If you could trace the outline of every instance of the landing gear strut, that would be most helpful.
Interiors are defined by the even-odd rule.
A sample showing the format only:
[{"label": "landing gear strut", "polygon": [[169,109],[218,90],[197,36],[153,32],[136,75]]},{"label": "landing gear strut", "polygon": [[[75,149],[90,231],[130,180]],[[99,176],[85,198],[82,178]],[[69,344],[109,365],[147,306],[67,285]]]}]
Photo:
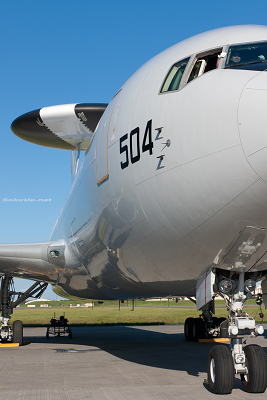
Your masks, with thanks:
[{"label": "landing gear strut", "polygon": [[23,327],[22,322],[18,320],[13,322],[13,327],[12,329],[9,323],[10,319],[13,312],[13,309],[26,300],[31,297],[37,298],[41,297],[41,296],[47,287],[48,284],[43,282],[35,282],[25,293],[17,292],[15,291],[14,282],[12,277],[7,275],[3,275],[1,279],[0,300],[1,321],[0,334],[0,342],[6,342],[11,341],[15,343],[23,344]]},{"label": "landing gear strut", "polygon": [[[254,393],[262,393],[266,390],[267,384],[267,359],[264,350],[259,345],[247,345],[245,348],[243,340],[245,335],[252,337],[263,334],[264,330],[262,326],[256,326],[254,318],[243,312],[243,305],[248,298],[252,297],[255,289],[257,280],[266,279],[266,272],[245,272],[245,266],[240,262],[236,262],[233,266],[231,271],[218,270],[214,269],[209,271],[206,275],[199,280],[197,288],[197,308],[202,310],[202,315],[198,318],[188,318],[185,322],[185,339],[198,341],[197,340],[202,338],[217,337],[228,337],[230,340],[230,347],[221,344],[212,347],[209,353],[207,369],[209,386],[212,392],[218,394],[224,394],[231,393],[234,386],[235,375],[240,375],[241,380],[243,387],[247,392]],[[224,299],[229,315],[227,320],[214,317],[214,298],[216,294],[220,294]],[[257,300],[257,304],[262,304],[261,295]],[[263,318],[262,311],[259,316]]]},{"label": "landing gear strut", "polygon": [[[254,345],[249,345],[243,348],[243,337],[247,334],[254,337],[264,332],[263,326],[256,326],[255,319],[243,311],[244,302],[251,297],[256,285],[256,281],[250,278],[245,280],[245,268],[242,263],[236,262],[232,274],[232,279],[217,276],[217,287],[224,298],[229,315],[227,323],[228,325],[228,333],[230,340],[230,350],[232,357],[232,362],[234,374],[240,374],[242,385],[247,392],[254,393],[260,393],[264,392],[267,386],[267,359],[264,351],[260,346]],[[222,359],[219,361],[224,367],[229,369],[229,362],[226,367],[227,360]],[[210,367],[212,357],[209,354],[208,371]],[[208,381],[212,386],[212,379],[208,374]],[[225,384],[221,390],[225,389],[228,384]],[[256,278],[258,273],[251,277]],[[210,354],[214,351],[212,347]],[[213,393],[221,393],[221,391]]]}]

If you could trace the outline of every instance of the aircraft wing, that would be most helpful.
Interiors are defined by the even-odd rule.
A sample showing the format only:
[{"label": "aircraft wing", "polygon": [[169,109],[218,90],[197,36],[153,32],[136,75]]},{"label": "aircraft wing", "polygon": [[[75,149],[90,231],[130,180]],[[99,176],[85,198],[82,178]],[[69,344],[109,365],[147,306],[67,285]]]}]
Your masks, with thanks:
[{"label": "aircraft wing", "polygon": [[[12,131],[19,137],[29,142],[53,148],[73,150],[79,152],[87,149],[94,132],[108,104],[84,103],[78,104],[69,104],[46,107],[27,113],[15,119],[11,126]],[[54,284],[58,282],[63,268],[65,268],[65,246],[63,241],[51,242],[32,243],[20,244],[0,244],[0,275],[5,275],[47,282]]]},{"label": "aircraft wing", "polygon": [[51,283],[57,283],[60,273],[65,266],[65,258],[64,254],[65,248],[63,241],[56,242],[47,242],[18,244],[0,244],[0,274],[29,279],[39,281],[43,281]]}]

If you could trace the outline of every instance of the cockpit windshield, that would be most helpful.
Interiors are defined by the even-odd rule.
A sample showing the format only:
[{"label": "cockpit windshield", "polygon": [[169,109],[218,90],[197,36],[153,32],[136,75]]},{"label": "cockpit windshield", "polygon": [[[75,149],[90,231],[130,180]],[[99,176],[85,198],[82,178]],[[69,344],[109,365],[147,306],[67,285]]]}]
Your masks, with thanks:
[{"label": "cockpit windshield", "polygon": [[166,78],[161,89],[161,93],[177,90],[179,89],[179,86],[184,72],[190,57],[180,61],[173,65]]},{"label": "cockpit windshield", "polygon": [[225,68],[249,69],[258,70],[263,70],[267,69],[267,42],[263,42],[259,43],[253,43],[244,45],[240,45],[230,46],[228,51],[227,60],[226,58]]}]

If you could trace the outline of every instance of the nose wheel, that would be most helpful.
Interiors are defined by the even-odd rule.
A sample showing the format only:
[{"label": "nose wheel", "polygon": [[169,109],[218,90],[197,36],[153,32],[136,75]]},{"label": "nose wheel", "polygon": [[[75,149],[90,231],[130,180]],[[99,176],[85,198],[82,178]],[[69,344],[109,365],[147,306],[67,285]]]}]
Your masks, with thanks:
[{"label": "nose wheel", "polygon": [[[224,345],[219,345],[212,347],[209,353],[208,360],[207,370],[209,387],[214,394],[227,394],[231,393],[234,386],[235,375],[235,371],[233,359],[230,349]],[[266,390],[267,384],[267,359],[263,348],[257,345],[249,345],[244,348],[244,352],[246,357],[246,364],[247,372],[244,374],[240,374],[242,384],[245,390],[250,393],[262,393]]]},{"label": "nose wheel", "polygon": [[[225,345],[217,345],[211,348],[208,357],[207,373],[209,386],[212,392],[216,394],[227,394],[231,393],[234,386],[235,376],[240,376],[244,390],[250,393],[261,393],[265,392],[267,385],[267,360],[265,352],[262,347],[253,344],[245,346],[244,336],[249,335],[253,338],[264,333],[264,328],[260,325],[256,325],[255,319],[243,311],[244,303],[251,297],[257,298],[256,303],[261,306],[264,295],[255,294],[256,282],[261,279],[264,283],[262,271],[248,272],[245,265],[240,261],[235,261],[227,273],[226,270],[213,268],[199,279],[197,286],[196,297],[197,309],[202,311],[201,318],[197,318],[192,321],[189,318],[186,324],[187,336],[193,340],[200,338],[203,334],[207,337],[230,338],[229,348]],[[229,314],[227,320],[222,320],[210,315],[215,314],[214,299],[217,292],[224,298],[226,307]],[[264,276],[267,281],[267,269]],[[240,245],[239,249],[240,251],[244,248]],[[262,310],[259,315],[263,318]]]},{"label": "nose wheel", "polygon": [[209,386],[212,392],[216,394],[227,394],[231,393],[234,386],[235,375],[234,366],[232,355],[230,350],[227,346],[223,345],[218,345],[211,348],[209,353],[207,369]]},{"label": "nose wheel", "polygon": [[263,393],[267,386],[267,360],[266,355],[262,347],[255,345],[249,345],[244,348],[244,352],[246,356],[246,365],[248,372],[245,374],[241,374],[241,381],[244,388],[247,392],[254,393]]}]

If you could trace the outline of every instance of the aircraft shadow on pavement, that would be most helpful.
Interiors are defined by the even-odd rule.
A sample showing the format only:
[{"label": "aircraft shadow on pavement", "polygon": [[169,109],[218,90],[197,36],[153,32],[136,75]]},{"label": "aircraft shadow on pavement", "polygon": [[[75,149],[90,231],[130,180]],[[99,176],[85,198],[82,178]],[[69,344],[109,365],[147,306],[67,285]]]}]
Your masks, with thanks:
[{"label": "aircraft shadow on pavement", "polygon": [[[98,349],[105,351],[121,359],[138,364],[159,368],[173,370],[185,371],[190,375],[197,376],[201,373],[206,373],[207,359],[210,348],[215,344],[213,343],[201,343],[189,342],[184,339],[184,334],[172,332],[171,326],[169,333],[154,331],[152,326],[151,329],[139,327],[108,326],[110,327],[72,327],[73,339],[66,337],[50,337],[49,342],[55,344],[58,350],[59,343],[62,350],[74,349],[84,351],[90,351],[90,349],[86,350],[87,345],[91,350]],[[25,337],[25,341],[28,339],[41,343],[48,343],[44,333],[45,336]],[[263,349],[267,352],[267,346]]]}]

